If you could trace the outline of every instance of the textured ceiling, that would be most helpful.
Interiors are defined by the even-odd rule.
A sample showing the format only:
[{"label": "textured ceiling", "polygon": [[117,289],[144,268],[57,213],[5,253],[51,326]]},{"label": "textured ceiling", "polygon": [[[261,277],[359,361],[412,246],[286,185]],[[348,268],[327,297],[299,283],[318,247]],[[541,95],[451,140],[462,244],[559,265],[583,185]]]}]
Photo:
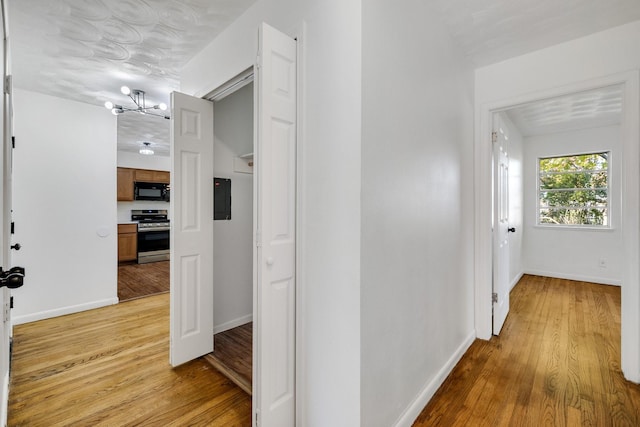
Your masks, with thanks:
[{"label": "textured ceiling", "polygon": [[620,124],[622,118],[623,96],[623,90],[620,85],[612,86],[531,103],[507,110],[507,114],[523,136],[530,136]]},{"label": "textured ceiling", "polygon": [[442,13],[443,19],[453,37],[476,66],[483,66],[584,36],[640,19],[640,1],[636,0],[433,0]]},{"label": "textured ceiling", "polygon": [[[146,91],[148,104],[169,103],[169,93],[179,87],[179,74],[182,66],[257,0],[8,0],[8,15],[12,54],[12,71],[16,87],[102,106],[105,100],[128,106],[134,106],[118,89],[123,85]],[[640,19],[640,0],[430,0],[437,6],[453,37],[476,66],[482,66],[629,22]],[[168,153],[168,134],[161,130],[168,126],[168,121],[160,118],[127,113],[119,117],[119,150],[136,151],[142,141],[150,141],[159,155]]]},{"label": "textured ceiling", "polygon": [[[106,100],[133,107],[133,103],[120,93],[120,86],[126,85],[133,89],[140,89],[146,92],[147,104],[169,103],[169,93],[179,88],[179,76],[181,67],[257,0],[8,0],[9,37],[11,41],[13,82],[16,87],[96,105],[103,105]],[[135,127],[131,126],[119,133],[128,140],[144,140],[142,135],[136,136]],[[143,117],[150,122],[149,129],[166,120],[157,117]],[[130,122],[126,118],[118,122]]]},{"label": "textured ceiling", "polygon": [[141,147],[143,142],[150,142],[150,146],[154,151],[154,155],[165,156],[169,156],[170,152],[170,144],[169,140],[170,132],[170,121],[159,117],[153,117],[132,113],[118,115],[118,125],[117,129],[118,147],[119,151],[133,152],[137,153]]}]

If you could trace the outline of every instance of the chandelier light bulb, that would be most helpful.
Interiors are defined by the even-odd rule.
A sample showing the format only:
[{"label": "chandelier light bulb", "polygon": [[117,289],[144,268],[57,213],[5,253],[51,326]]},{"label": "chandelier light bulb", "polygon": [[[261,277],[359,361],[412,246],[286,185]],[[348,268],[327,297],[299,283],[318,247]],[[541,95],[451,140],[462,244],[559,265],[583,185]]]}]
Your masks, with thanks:
[{"label": "chandelier light bulb", "polygon": [[170,119],[169,115],[154,112],[154,110],[160,110],[165,111],[169,107],[164,103],[160,103],[156,105],[151,105],[147,106],[145,98],[145,91],[138,89],[131,89],[126,86],[121,86],[121,92],[129,98],[126,102],[135,104],[135,107],[124,105],[114,104],[113,102],[109,101],[104,102],[104,106],[112,112],[112,114],[117,115],[129,112],[136,112],[143,115],[151,115],[164,118],[165,119]]}]

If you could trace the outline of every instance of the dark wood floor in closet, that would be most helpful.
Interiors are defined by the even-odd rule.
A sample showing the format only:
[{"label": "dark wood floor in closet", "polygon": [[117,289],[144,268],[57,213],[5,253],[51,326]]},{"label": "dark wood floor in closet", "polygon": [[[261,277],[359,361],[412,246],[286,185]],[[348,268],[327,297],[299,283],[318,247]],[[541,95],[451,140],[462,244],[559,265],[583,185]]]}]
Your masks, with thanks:
[{"label": "dark wood floor in closet", "polygon": [[142,264],[123,264],[118,267],[118,297],[120,302],[158,294],[169,291],[170,271],[170,261],[157,262]]},{"label": "dark wood floor in closet", "polygon": [[252,322],[248,323],[214,335],[214,352],[205,357],[212,365],[235,383],[250,395],[252,391]]}]

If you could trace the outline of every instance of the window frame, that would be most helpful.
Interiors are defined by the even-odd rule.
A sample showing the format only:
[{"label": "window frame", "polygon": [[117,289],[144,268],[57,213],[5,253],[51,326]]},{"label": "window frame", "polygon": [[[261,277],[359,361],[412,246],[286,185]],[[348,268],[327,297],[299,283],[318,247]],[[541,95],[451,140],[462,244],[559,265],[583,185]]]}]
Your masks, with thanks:
[{"label": "window frame", "polygon": [[[535,207],[536,225],[537,227],[557,229],[559,228],[574,229],[609,230],[613,229],[612,220],[613,216],[612,214],[611,191],[612,149],[606,149],[604,150],[593,150],[568,154],[540,156],[536,158],[536,202]],[[541,180],[540,161],[546,159],[565,158],[575,156],[597,155],[601,154],[607,154],[607,168],[601,170],[606,171],[607,180],[606,193],[606,206],[605,210],[607,218],[607,225],[587,224],[557,224],[545,222],[541,222],[541,212],[542,208],[541,203],[541,192]],[[578,188],[573,189],[568,191],[579,191],[584,189]]]}]

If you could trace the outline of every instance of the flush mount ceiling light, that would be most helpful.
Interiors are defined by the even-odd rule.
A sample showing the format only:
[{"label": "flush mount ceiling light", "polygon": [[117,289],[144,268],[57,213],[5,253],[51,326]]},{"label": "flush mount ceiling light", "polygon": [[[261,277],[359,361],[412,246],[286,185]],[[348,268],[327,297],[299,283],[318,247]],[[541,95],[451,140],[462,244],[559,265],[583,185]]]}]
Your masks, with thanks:
[{"label": "flush mount ceiling light", "polygon": [[151,143],[149,142],[143,142],[143,147],[140,148],[139,153],[145,155],[153,155],[154,153],[154,152],[150,147]]},{"label": "flush mount ceiling light", "polygon": [[152,115],[169,119],[169,115],[162,114],[154,112],[154,110],[159,110],[163,111],[167,110],[167,105],[163,103],[151,106],[146,105],[144,90],[134,89],[133,90],[126,86],[121,86],[121,92],[128,97],[135,103],[136,107],[128,107],[114,104],[107,100],[104,105],[107,109],[111,110],[112,114],[119,115],[128,112],[136,112],[140,114]]}]

